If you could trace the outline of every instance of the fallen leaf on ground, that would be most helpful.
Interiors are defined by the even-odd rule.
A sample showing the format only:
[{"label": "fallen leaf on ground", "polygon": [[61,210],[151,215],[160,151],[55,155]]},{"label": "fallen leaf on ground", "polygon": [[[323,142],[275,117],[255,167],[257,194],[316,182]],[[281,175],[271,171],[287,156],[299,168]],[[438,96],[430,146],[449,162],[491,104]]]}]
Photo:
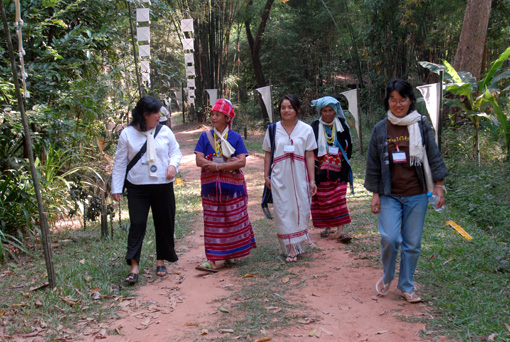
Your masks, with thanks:
[{"label": "fallen leaf on ground", "polygon": [[219,332],[223,334],[230,333],[234,333],[234,330],[232,329],[219,329]]},{"label": "fallen leaf on ground", "polygon": [[248,273],[243,276],[242,277],[242,278],[246,278],[253,277],[258,275],[258,273],[251,272],[249,273]]},{"label": "fallen leaf on ground", "polygon": [[0,316],[3,316],[4,315],[6,311],[4,310],[0,310]]},{"label": "fallen leaf on ground", "polygon": [[93,300],[99,300],[101,297],[100,293],[96,291],[91,294],[93,295],[91,295]]},{"label": "fallen leaf on ground", "polygon": [[49,286],[49,283],[47,282],[45,283],[44,283],[40,285],[35,287],[31,287],[30,290],[30,291],[34,291],[42,289]]},{"label": "fallen leaf on ground", "polygon": [[379,317],[380,316],[387,314],[389,312],[386,310],[382,311],[384,312],[379,313]]},{"label": "fallen leaf on ground", "polygon": [[317,330],[315,329],[311,331],[310,331],[308,335],[309,337],[313,337],[317,335]]},{"label": "fallen leaf on ground", "polygon": [[385,334],[390,333],[390,331],[384,330],[382,331],[380,331],[375,334],[377,335],[381,335]]},{"label": "fallen leaf on ground", "polygon": [[311,318],[303,318],[305,319],[301,319],[297,321],[298,323],[303,324],[309,324],[315,321]]},{"label": "fallen leaf on ground", "polygon": [[79,261],[80,264],[84,264],[85,263],[85,259],[83,259]]},{"label": "fallen leaf on ground", "polygon": [[67,304],[72,307],[73,306],[79,303],[79,300],[76,300],[68,296],[66,297],[59,296],[59,298]]},{"label": "fallen leaf on ground", "polygon": [[508,331],[510,331],[510,325],[506,323],[504,323],[505,326]]},{"label": "fallen leaf on ground", "polygon": [[499,334],[494,333],[488,336],[488,341],[494,341],[495,339],[498,335]]},{"label": "fallen leaf on ground", "polygon": [[201,330],[200,331],[200,335],[207,335],[208,334],[208,330],[207,329],[203,329]]},{"label": "fallen leaf on ground", "polygon": [[267,337],[263,338],[256,340],[256,342],[263,342],[270,341],[273,339],[270,337]]},{"label": "fallen leaf on ground", "polygon": [[34,332],[22,335],[22,337],[33,337],[37,336],[40,332],[41,331],[34,331]]},{"label": "fallen leaf on ground", "polygon": [[286,276],[282,278],[282,283],[288,283],[290,280],[290,278]]},{"label": "fallen leaf on ground", "polygon": [[219,310],[220,311],[224,313],[229,313],[230,312],[227,308],[223,307],[220,307]]},{"label": "fallen leaf on ground", "polygon": [[187,322],[186,321],[185,326],[198,326],[198,323],[192,322]]},{"label": "fallen leaf on ground", "polygon": [[319,297],[321,296],[317,294],[312,292],[312,296]]},{"label": "fallen leaf on ground", "polygon": [[333,333],[321,327],[320,330],[321,331],[331,336],[333,336]]}]

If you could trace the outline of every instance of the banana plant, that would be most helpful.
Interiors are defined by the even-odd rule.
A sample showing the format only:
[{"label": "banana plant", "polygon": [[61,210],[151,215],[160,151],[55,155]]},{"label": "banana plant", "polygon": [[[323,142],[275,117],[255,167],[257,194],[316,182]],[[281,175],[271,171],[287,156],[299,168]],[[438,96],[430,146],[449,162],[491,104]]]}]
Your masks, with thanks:
[{"label": "banana plant", "polygon": [[454,99],[446,99],[445,103],[451,107],[455,107],[460,108],[461,112],[470,120],[475,129],[475,133],[473,137],[473,143],[478,165],[480,164],[479,132],[481,119],[488,118],[497,126],[499,134],[504,137],[507,154],[510,154],[510,121],[507,114],[503,112],[499,103],[498,98],[501,92],[498,86],[499,81],[510,77],[510,70],[505,70],[498,74],[504,63],[510,56],[510,46],[500,55],[498,59],[491,63],[488,71],[484,77],[478,81],[468,72],[457,72],[447,61],[443,60],[443,65],[427,62],[418,62],[424,67],[435,73],[439,73],[441,70],[445,72],[445,80],[451,83],[446,86],[446,91],[459,96]]}]

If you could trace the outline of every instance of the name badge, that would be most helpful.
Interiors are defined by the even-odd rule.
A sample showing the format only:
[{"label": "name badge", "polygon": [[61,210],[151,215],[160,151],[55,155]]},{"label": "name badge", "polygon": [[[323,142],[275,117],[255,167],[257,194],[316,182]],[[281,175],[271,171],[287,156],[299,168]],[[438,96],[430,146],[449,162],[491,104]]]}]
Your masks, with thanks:
[{"label": "name badge", "polygon": [[337,147],[329,146],[328,149],[329,154],[332,155],[338,155],[339,151],[339,148]]},{"label": "name badge", "polygon": [[220,164],[218,163],[223,163],[225,162],[223,158],[224,157],[213,157],[213,162]]},{"label": "name badge", "polygon": [[292,155],[295,151],[295,146],[293,145],[285,145],[284,148],[284,153],[292,153]]},{"label": "name badge", "polygon": [[395,163],[404,163],[407,161],[406,157],[406,153],[404,152],[393,152],[392,155],[394,164]]}]

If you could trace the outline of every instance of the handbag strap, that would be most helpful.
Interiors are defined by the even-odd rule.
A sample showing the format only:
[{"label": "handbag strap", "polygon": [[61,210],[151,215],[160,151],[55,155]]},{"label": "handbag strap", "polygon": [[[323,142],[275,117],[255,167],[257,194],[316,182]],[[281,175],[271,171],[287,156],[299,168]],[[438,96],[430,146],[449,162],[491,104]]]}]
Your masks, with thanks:
[{"label": "handbag strap", "polygon": [[338,139],[335,141],[341,152],[343,157],[348,165],[349,165],[349,173],[348,175],[351,192],[351,194],[354,194],[353,180],[353,176],[352,167],[350,163],[346,153],[344,149],[338,140]]},{"label": "handbag strap", "polygon": [[206,133],[208,140],[210,144],[214,151],[215,147],[215,144],[213,138],[213,137],[210,130],[207,130]]},{"label": "handbag strap", "polygon": [[275,139],[276,127],[276,123],[274,123],[269,125],[269,134],[271,149],[270,169],[270,173],[272,172],[272,168],[273,164],[275,149]]},{"label": "handbag strap", "polygon": [[[139,160],[144,153],[146,152],[147,146],[147,142],[146,140],[144,144],[139,151],[135,156],[129,163],[126,169],[126,174],[125,178],[127,178],[127,175],[128,173],[134,166]],[[162,124],[158,124],[156,127],[154,135],[154,137],[155,139],[157,135],[161,129],[163,125]]]}]

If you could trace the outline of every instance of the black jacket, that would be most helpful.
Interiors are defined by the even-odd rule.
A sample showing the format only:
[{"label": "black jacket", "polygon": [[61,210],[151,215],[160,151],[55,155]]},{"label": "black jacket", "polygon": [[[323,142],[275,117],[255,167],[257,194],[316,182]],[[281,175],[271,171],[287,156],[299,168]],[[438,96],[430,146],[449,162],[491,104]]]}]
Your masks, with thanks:
[{"label": "black jacket", "polygon": [[[387,117],[377,123],[373,129],[367,153],[367,158],[365,180],[364,186],[368,191],[382,195],[391,195],[391,177],[387,138]],[[419,123],[423,143],[426,148],[427,155],[432,175],[433,182],[444,179],[449,174],[435,140],[434,132],[425,116],[422,116],[422,120]],[[415,166],[418,177],[423,188],[426,189],[426,185],[423,168],[422,166]]]},{"label": "black jacket", "polygon": [[[329,180],[325,171],[319,172],[318,166],[318,162],[316,159],[315,168],[315,175],[317,184],[320,184],[321,181],[325,181],[330,180],[330,181],[339,179],[342,182],[349,182],[349,173],[350,167],[348,163],[344,159],[342,155],[342,163],[340,175],[329,171]],[[346,153],[349,160],[351,158],[352,150],[352,142],[350,133],[348,125],[346,123],[345,119],[339,118],[341,124],[344,129],[344,132],[337,132],[337,138],[340,144]],[[315,137],[316,142],[318,139],[319,120],[316,120],[311,124]],[[317,158],[318,149],[314,149],[314,153]]]}]

